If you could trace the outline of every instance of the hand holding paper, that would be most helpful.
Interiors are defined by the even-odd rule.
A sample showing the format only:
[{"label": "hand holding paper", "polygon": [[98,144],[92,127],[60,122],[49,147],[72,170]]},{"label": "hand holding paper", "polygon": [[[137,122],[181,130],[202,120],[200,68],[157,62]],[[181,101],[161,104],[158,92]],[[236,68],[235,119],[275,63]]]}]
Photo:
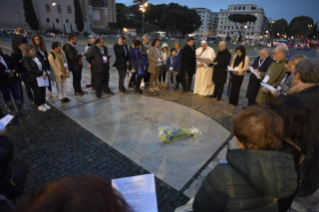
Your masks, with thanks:
[{"label": "hand holding paper", "polygon": [[237,72],[238,71],[238,67],[234,68],[233,68],[229,66],[227,68],[228,71]]},{"label": "hand holding paper", "polygon": [[251,73],[255,75],[258,79],[261,79],[260,75],[256,72],[255,71],[253,67],[252,66],[248,66],[249,69]]},{"label": "hand holding paper", "polygon": [[261,83],[262,86],[268,90],[272,92],[274,92],[276,90],[273,86],[263,83]]}]

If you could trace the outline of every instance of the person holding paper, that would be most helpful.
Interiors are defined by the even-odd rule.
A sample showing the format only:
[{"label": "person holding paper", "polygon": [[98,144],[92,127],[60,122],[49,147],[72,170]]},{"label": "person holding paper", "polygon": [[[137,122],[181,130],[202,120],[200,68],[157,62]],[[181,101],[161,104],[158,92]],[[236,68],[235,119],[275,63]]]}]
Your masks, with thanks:
[{"label": "person holding paper", "polygon": [[234,119],[233,128],[236,143],[238,148],[228,148],[227,155],[227,163],[220,163],[205,177],[200,188],[195,197],[193,205],[193,212],[220,212],[224,211],[231,212],[237,211],[246,212],[250,211],[259,212],[278,212],[278,206],[277,201],[288,197],[294,193],[297,187],[297,175],[292,155],[288,153],[280,152],[276,149],[282,148],[283,124],[282,119],[274,112],[269,109],[255,106],[251,106],[244,110]]},{"label": "person holding paper", "polygon": [[66,103],[71,101],[67,98],[67,78],[69,75],[69,73],[66,59],[65,59],[64,55],[61,51],[61,44],[58,42],[53,42],[51,48],[52,46],[52,49],[48,57],[49,62],[53,71],[53,73],[55,76],[58,94],[58,96],[61,102]]},{"label": "person holding paper", "polygon": [[208,65],[215,59],[216,56],[213,48],[209,47],[206,41],[202,41],[201,43],[201,47],[196,50],[196,56],[199,58],[205,59],[209,59],[210,62],[208,63],[197,61],[197,67],[195,79],[194,90],[194,94],[197,94],[203,96],[208,96],[213,95],[214,89],[214,85],[212,81],[213,75],[213,67]]},{"label": "person holding paper", "polygon": [[219,44],[219,50],[220,50],[217,54],[217,55],[212,64],[214,67],[213,82],[215,85],[214,93],[213,94],[210,98],[216,98],[218,102],[219,101],[221,100],[221,97],[223,93],[224,85],[226,83],[227,77],[227,73],[226,69],[230,62],[231,58],[231,54],[227,49],[225,41],[221,41]]},{"label": "person holding paper", "polygon": [[17,67],[9,55],[3,54],[1,47],[0,49],[0,90],[2,94],[5,103],[9,109],[12,115],[15,117],[17,116],[14,105],[12,101],[12,96],[13,98],[15,103],[18,109],[20,115],[24,115],[22,104],[19,92],[19,80],[17,76]]},{"label": "person holding paper", "polygon": [[249,65],[249,58],[246,54],[246,50],[245,50],[244,46],[240,46],[236,48],[237,56],[236,54],[234,58],[231,67],[235,69],[236,68],[238,68],[238,71],[234,71],[230,72],[230,76],[231,78],[229,84],[230,82],[230,90],[229,103],[236,106],[238,103],[239,95],[244,76],[244,72],[248,70],[247,66]]},{"label": "person holding paper", "polygon": [[108,50],[104,43],[103,39],[99,36],[96,40],[96,44],[88,50],[86,57],[86,60],[91,64],[91,68],[95,76],[95,86],[96,94],[97,98],[101,98],[102,93],[102,89],[103,87],[105,93],[108,94],[113,95],[114,93],[110,90],[109,85],[109,80],[110,72],[109,74],[110,65],[108,55]]},{"label": "person holding paper", "polygon": [[[248,103],[247,107],[252,105],[257,103],[256,102],[255,100],[258,94],[260,87],[261,80],[256,77],[252,72],[250,75],[250,76],[246,94],[246,96],[248,99]],[[254,70],[259,72],[261,73],[265,73],[267,70],[269,66],[273,61],[271,57],[269,57],[269,50],[266,48],[265,48],[260,51],[260,56],[255,59],[252,67],[253,67]]]},{"label": "person holding paper", "polygon": [[191,89],[191,87],[193,79],[193,75],[195,74],[196,70],[196,54],[195,49],[196,51],[196,47],[194,44],[194,39],[193,37],[189,37],[187,40],[187,44],[184,46],[182,54],[182,68],[181,72],[183,83],[183,91],[186,92],[192,92]]},{"label": "person holding paper", "polygon": [[[284,65],[286,60],[286,55],[288,52],[288,47],[284,46],[280,46],[276,47],[272,54],[274,62],[271,63],[266,72],[267,73],[258,72],[260,71],[257,72],[263,80],[262,79],[262,83],[267,84],[275,88],[279,85],[285,76],[286,74]],[[258,94],[255,101],[260,105],[269,103],[273,97],[269,91],[265,88],[261,86],[258,92]]]},{"label": "person holding paper", "polygon": [[[27,76],[28,82],[33,92],[34,96],[34,104],[38,106],[38,110],[44,112],[52,108],[47,104],[46,103],[46,89],[45,85],[39,85],[38,82],[42,80],[43,82],[47,81],[47,77],[48,75],[46,70],[48,70],[48,69],[42,59],[42,58],[36,56],[36,52],[34,48],[31,44],[26,44],[25,46],[24,53],[24,57],[22,58],[22,62],[21,62],[24,70]],[[47,84],[48,86],[48,81]]]},{"label": "person holding paper", "polygon": [[[151,74],[149,89],[150,92],[159,91],[158,82],[160,72],[160,68],[162,63],[161,59],[161,55],[159,47],[160,45],[160,41],[158,38],[154,38],[154,40],[153,40],[150,48],[149,49],[148,60],[149,66],[147,71]],[[153,87],[155,83],[155,88],[153,88]]]},{"label": "person holding paper", "polygon": [[64,45],[63,48],[64,53],[65,53],[68,64],[69,71],[72,72],[73,76],[73,84],[75,96],[79,96],[80,97],[86,94],[87,94],[87,92],[82,90],[81,86],[82,74],[82,70],[83,66],[82,62],[82,58],[85,54],[79,52],[76,46],[77,42],[77,37],[75,34],[71,33],[68,35],[69,41],[69,42]]}]

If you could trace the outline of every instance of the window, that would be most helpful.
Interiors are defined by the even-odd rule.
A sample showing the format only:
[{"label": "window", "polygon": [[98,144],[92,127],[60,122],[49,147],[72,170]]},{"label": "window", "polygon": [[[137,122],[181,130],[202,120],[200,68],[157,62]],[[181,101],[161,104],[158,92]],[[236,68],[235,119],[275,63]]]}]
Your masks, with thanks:
[{"label": "window", "polygon": [[226,29],[226,26],[224,26],[224,29]]},{"label": "window", "polygon": [[234,7],[234,10],[237,10],[237,7]]},{"label": "window", "polygon": [[251,31],[251,35],[254,35],[253,31],[252,33]]},{"label": "window", "polygon": [[59,19],[57,17],[56,19],[56,23],[59,23]]},{"label": "window", "polygon": [[221,19],[223,20],[223,16]]},{"label": "window", "polygon": [[251,28],[254,30],[254,27]]},{"label": "window", "polygon": [[233,32],[230,33],[233,34]]},{"label": "window", "polygon": [[243,10],[245,10],[245,7],[243,7]]},{"label": "window", "polygon": [[230,28],[230,26],[228,26],[228,31]]},{"label": "window", "polygon": [[223,24],[223,22],[220,23]]},{"label": "window", "polygon": [[238,7],[238,10],[241,10],[241,7]]},{"label": "window", "polygon": [[224,31],[223,34],[226,34]]},{"label": "window", "polygon": [[48,12],[51,12],[50,5],[51,4],[45,4],[46,8],[47,13]]},{"label": "window", "polygon": [[250,30],[250,27],[248,27],[248,30]]},{"label": "window", "polygon": [[50,19],[48,18],[46,18],[47,23],[50,23]]},{"label": "window", "polygon": [[67,9],[68,13],[72,13],[71,6],[67,6]]},{"label": "window", "polygon": [[233,10],[233,8],[230,9]]},{"label": "window", "polygon": [[222,26],[220,26],[220,29],[222,29]]},{"label": "window", "polygon": [[61,5],[57,5],[57,9],[60,14],[62,12]]},{"label": "window", "polygon": [[233,29],[234,29],[233,25],[232,28]]},{"label": "window", "polygon": [[69,21],[70,20],[66,19],[66,23],[69,23]]}]

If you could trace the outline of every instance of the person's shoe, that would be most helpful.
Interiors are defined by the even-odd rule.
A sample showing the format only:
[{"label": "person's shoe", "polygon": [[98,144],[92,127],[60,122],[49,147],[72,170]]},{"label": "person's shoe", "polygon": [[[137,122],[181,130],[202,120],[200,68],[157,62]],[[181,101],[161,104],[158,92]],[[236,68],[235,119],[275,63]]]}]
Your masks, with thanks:
[{"label": "person's shoe", "polygon": [[81,93],[76,93],[75,96],[79,96],[82,97],[84,95]]},{"label": "person's shoe", "polygon": [[149,91],[153,93],[154,91],[154,89],[153,88],[149,88]]},{"label": "person's shoe", "polygon": [[242,110],[244,110],[248,107],[242,107]]},{"label": "person's shoe", "polygon": [[84,95],[89,93],[88,92],[84,91],[80,92]]},{"label": "person's shoe", "polygon": [[17,100],[16,103],[16,105],[18,109],[19,115],[22,116],[26,114],[24,113],[22,104],[21,100]]},{"label": "person's shoe", "polygon": [[17,115],[15,108],[13,104],[13,102],[9,101],[11,102],[6,102],[6,106],[7,106],[12,116],[16,117]]},{"label": "person's shoe", "polygon": [[154,90],[156,91],[160,91],[158,87],[155,87]]},{"label": "person's shoe", "polygon": [[166,87],[166,85],[164,81],[162,84],[162,85],[165,89]]},{"label": "person's shoe", "polygon": [[9,124],[12,125],[18,124],[19,122],[19,117],[14,117],[10,122]]},{"label": "person's shoe", "polygon": [[217,97],[216,100],[219,101],[221,100],[221,97]]},{"label": "person's shoe", "polygon": [[207,96],[210,98],[216,98],[216,95],[209,95],[211,96]]},{"label": "person's shoe", "polygon": [[110,89],[109,91],[105,91],[105,94],[111,95],[115,95],[114,94]]},{"label": "person's shoe", "polygon": [[308,194],[307,194],[303,187],[300,185],[297,192],[296,197],[299,198],[306,198],[312,196]]},{"label": "person's shoe", "polygon": [[38,110],[44,112],[48,111],[47,110],[43,105],[39,106],[38,105]]},{"label": "person's shoe", "polygon": [[121,95],[125,95],[125,92],[120,91],[119,94]]},{"label": "person's shoe", "polygon": [[46,100],[47,102],[50,98],[50,97],[47,93],[46,95]]},{"label": "person's shoe", "polygon": [[50,98],[56,98],[58,96],[53,95],[49,90],[48,95]]},{"label": "person's shoe", "polygon": [[63,102],[67,103],[70,102],[70,99],[66,98],[63,98]]},{"label": "person's shoe", "polygon": [[174,88],[174,92],[176,92],[176,88]]},{"label": "person's shoe", "polygon": [[47,104],[45,102],[43,105],[47,110],[52,108]]},{"label": "person's shoe", "polygon": [[143,94],[143,91],[140,89],[135,89],[135,93],[138,94]]},{"label": "person's shoe", "polygon": [[162,83],[159,83],[159,87],[162,88]]}]

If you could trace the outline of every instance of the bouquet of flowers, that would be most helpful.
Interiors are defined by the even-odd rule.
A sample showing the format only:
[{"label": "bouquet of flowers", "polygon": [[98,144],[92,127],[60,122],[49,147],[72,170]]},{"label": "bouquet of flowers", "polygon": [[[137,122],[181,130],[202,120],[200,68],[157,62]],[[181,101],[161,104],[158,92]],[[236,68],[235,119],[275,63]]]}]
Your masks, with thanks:
[{"label": "bouquet of flowers", "polygon": [[159,137],[162,142],[164,142],[168,143],[172,141],[192,136],[196,137],[202,135],[202,133],[198,128],[194,127],[187,129],[179,127],[174,127],[165,125],[159,128]]}]

